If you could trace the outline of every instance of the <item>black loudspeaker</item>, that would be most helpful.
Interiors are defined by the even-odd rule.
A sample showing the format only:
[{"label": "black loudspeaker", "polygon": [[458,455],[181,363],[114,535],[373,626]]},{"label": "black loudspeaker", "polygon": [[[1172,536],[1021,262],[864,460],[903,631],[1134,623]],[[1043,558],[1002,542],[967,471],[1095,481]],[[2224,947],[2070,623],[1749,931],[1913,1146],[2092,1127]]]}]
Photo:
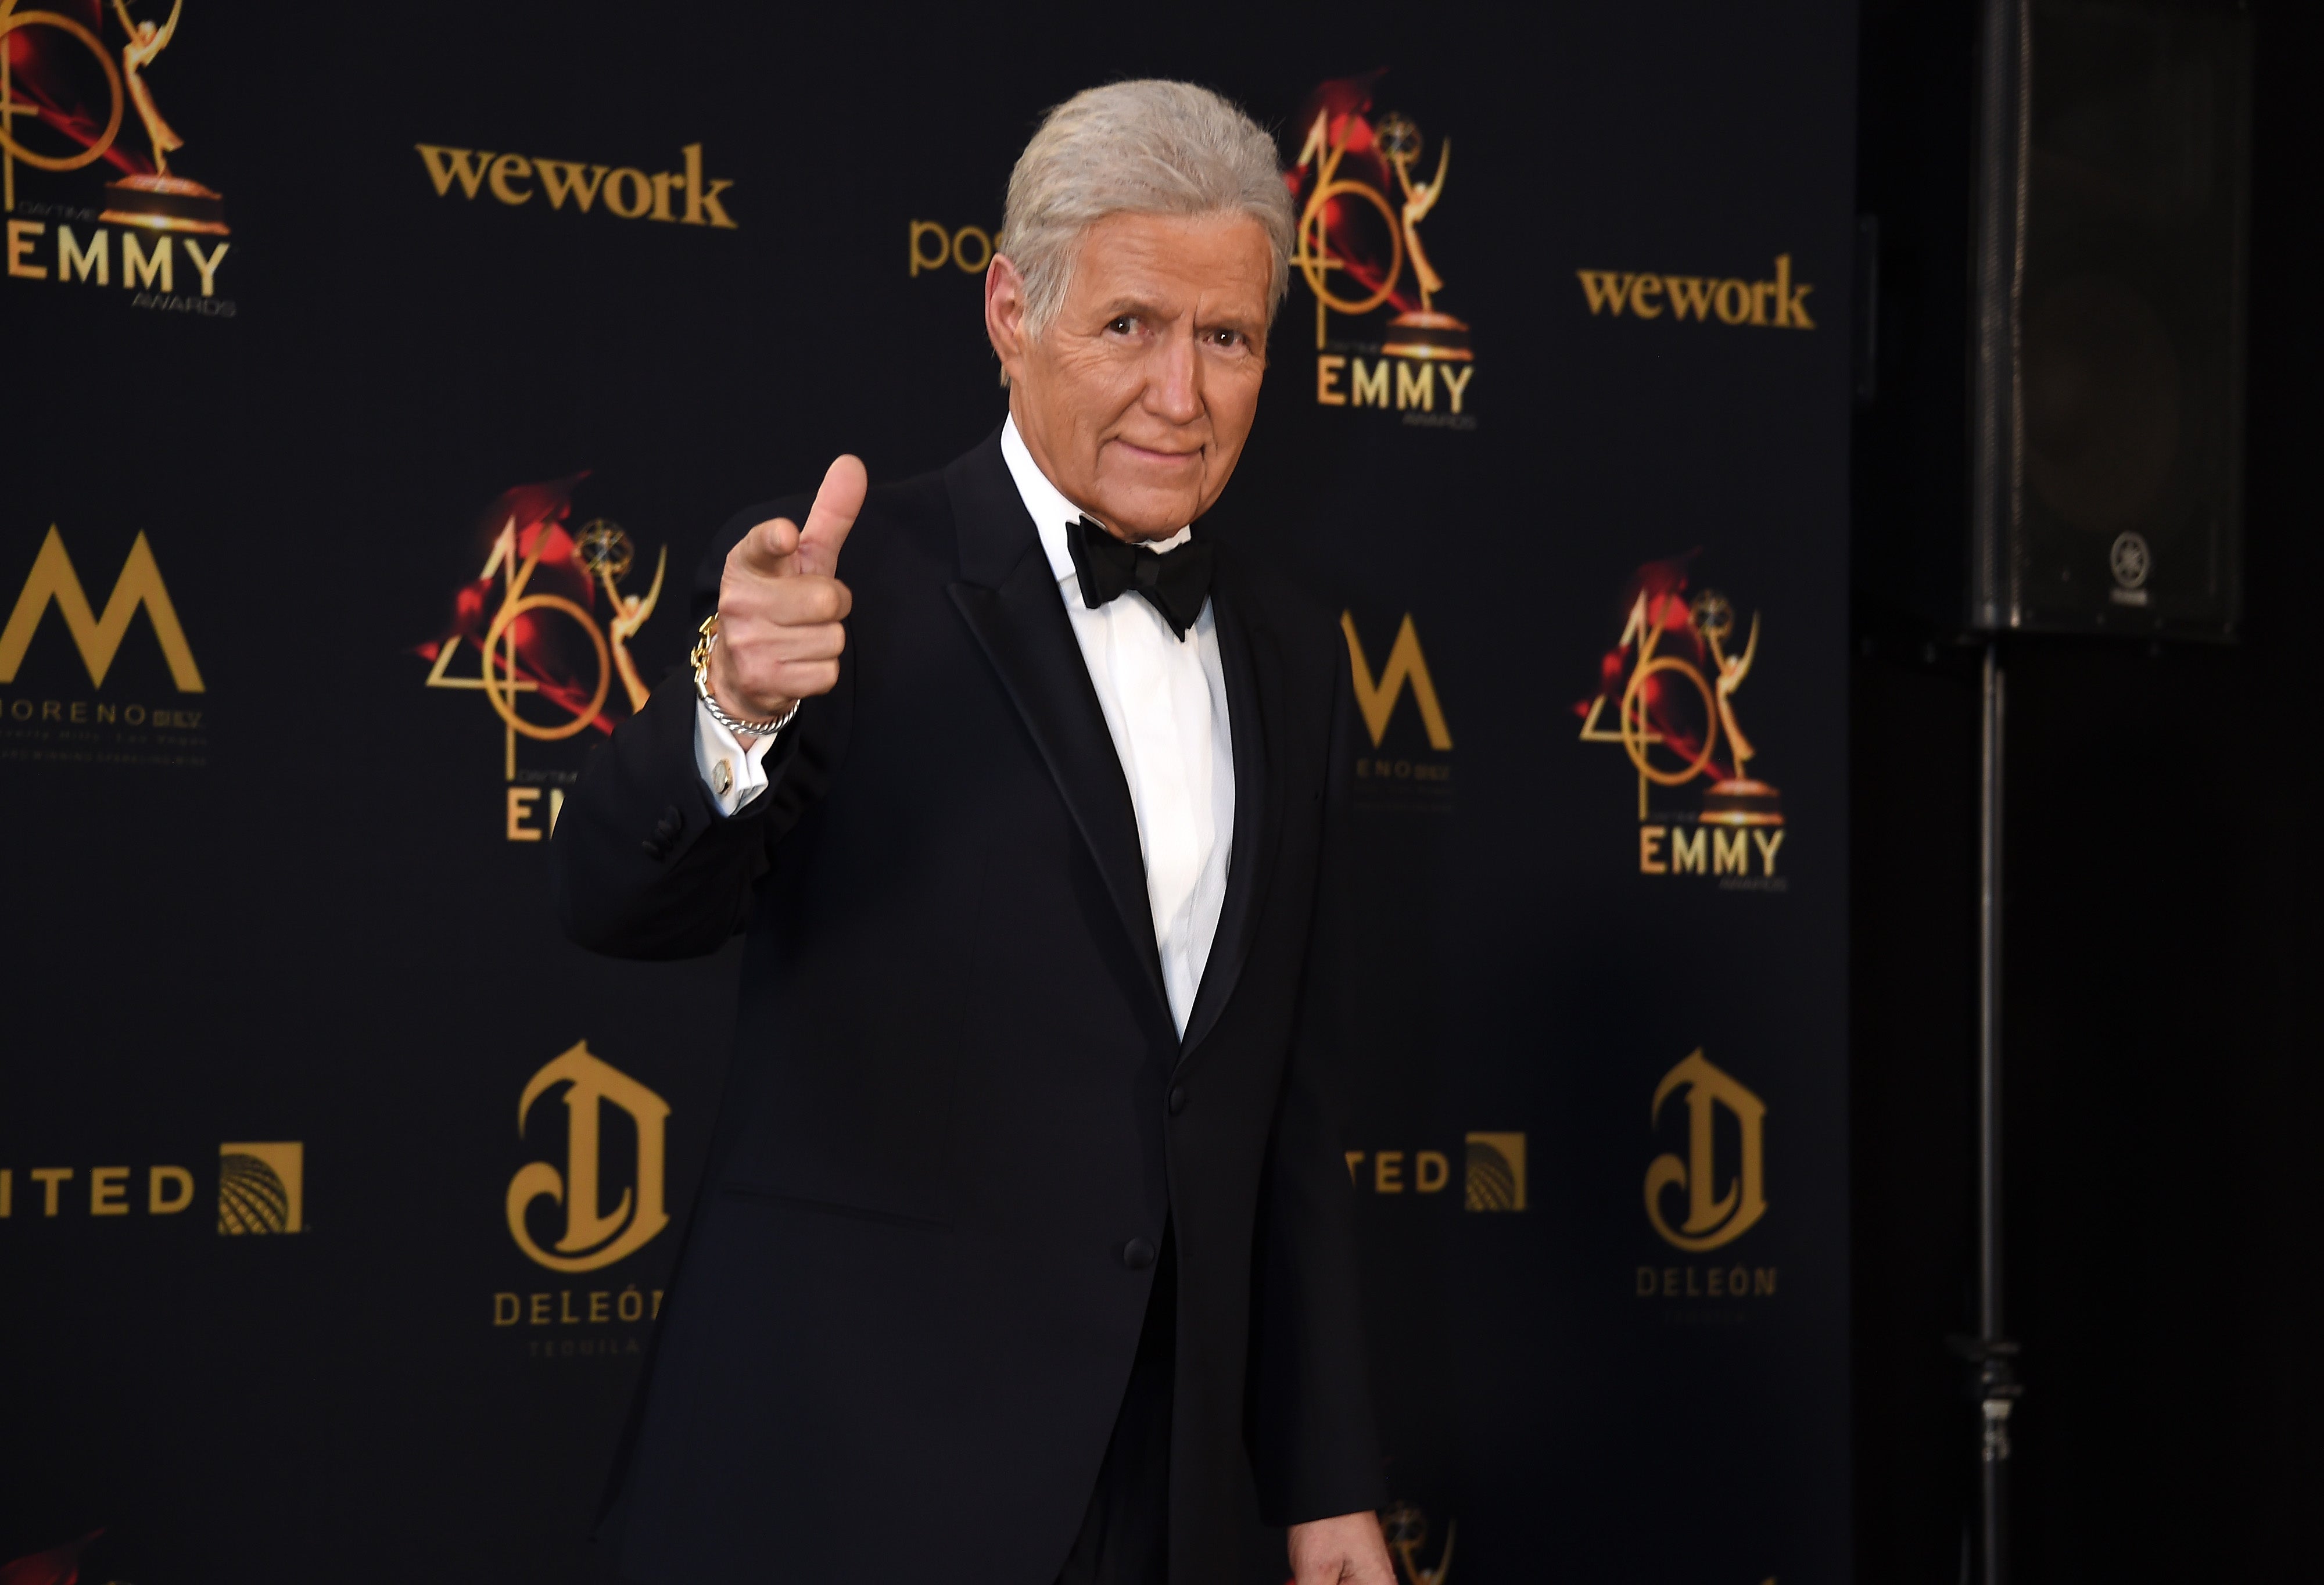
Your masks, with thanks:
[{"label": "black loudspeaker", "polygon": [[1969,625],[1982,630],[2227,638],[2240,615],[2246,257],[2252,32],[2243,6],[2157,0],[1987,0],[1979,67],[1974,267],[1970,309],[1970,552]]}]

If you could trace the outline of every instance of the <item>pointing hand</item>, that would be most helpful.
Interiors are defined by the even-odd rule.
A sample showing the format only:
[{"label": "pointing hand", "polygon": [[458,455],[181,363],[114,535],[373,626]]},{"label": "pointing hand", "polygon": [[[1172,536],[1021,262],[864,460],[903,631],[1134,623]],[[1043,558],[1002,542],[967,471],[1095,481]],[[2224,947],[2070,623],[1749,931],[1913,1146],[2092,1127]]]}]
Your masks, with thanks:
[{"label": "pointing hand", "polygon": [[852,594],[835,576],[838,556],[864,501],[869,481],[862,460],[844,454],[828,469],[802,528],[783,518],[759,523],[746,533],[727,556],[719,594],[719,632],[710,658],[708,682],[723,710],[744,720],[778,720],[803,698],[827,693],[836,683]]}]

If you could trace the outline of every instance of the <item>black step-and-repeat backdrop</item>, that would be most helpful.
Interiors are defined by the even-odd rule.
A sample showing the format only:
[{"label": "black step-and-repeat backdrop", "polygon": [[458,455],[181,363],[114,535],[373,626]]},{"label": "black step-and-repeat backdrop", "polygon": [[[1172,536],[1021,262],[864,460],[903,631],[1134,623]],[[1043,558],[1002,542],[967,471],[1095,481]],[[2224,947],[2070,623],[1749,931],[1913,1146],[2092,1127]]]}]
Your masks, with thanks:
[{"label": "black step-and-repeat backdrop", "polygon": [[[1221,520],[1340,608],[1364,725],[1361,905],[1337,924],[1356,966],[1342,1019],[1395,1548],[1409,1585],[1565,1578],[1804,1585],[1848,1574],[1843,744],[1852,21],[1848,5],[1204,7],[1166,15],[1009,7],[228,5],[227,0],[0,0],[0,797],[5,807],[0,1171],[6,1434],[0,1437],[0,1577],[10,1583],[602,1579],[584,1531],[682,1235],[733,1023],[733,958],[665,966],[595,960],[558,939],[545,904],[543,843],[586,757],[688,648],[680,587],[713,527],[738,504],[810,484],[840,448],[889,478],[936,466],[987,434],[1004,410],[977,309],[1008,168],[1043,108],[1094,80],[1159,73],[1214,83],[1274,128],[1305,218],[1259,423]],[[1250,1581],[1281,1581],[1278,1544],[1254,1534]]]}]

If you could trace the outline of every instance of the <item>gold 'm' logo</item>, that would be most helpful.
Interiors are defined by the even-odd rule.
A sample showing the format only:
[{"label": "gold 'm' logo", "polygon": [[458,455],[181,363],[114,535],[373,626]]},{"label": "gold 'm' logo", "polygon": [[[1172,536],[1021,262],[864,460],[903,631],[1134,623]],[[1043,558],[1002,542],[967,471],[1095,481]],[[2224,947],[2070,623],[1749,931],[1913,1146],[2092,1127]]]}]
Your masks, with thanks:
[{"label": "gold 'm' logo", "polygon": [[5,629],[0,629],[0,683],[14,683],[34,633],[52,600],[60,612],[94,685],[101,687],[138,607],[144,607],[180,693],[203,693],[204,684],[145,535],[138,532],[101,617],[95,613],[56,527],[51,525]]},{"label": "gold 'm' logo", "polygon": [[[1755,1225],[1765,1214],[1763,1127],[1766,1108],[1758,1097],[1714,1064],[1698,1049],[1667,1073],[1655,1089],[1651,1117],[1657,1122],[1664,1101],[1678,1088],[1685,1087],[1689,1129],[1689,1156],[1664,1154],[1652,1162],[1645,1180],[1645,1207],[1655,1230],[1669,1243],[1686,1251],[1702,1251],[1724,1246]],[[1740,1131],[1740,1175],[1717,1195],[1715,1115],[1721,1107],[1734,1117]],[[1676,1231],[1665,1221],[1660,1204],[1665,1190],[1674,1187],[1687,1192],[1687,1217]]]},{"label": "gold 'm' logo", "polygon": [[[543,1267],[567,1272],[589,1271],[612,1264],[645,1246],[669,1223],[664,1203],[666,1101],[650,1090],[594,1055],[583,1040],[540,1069],[528,1083],[520,1101],[520,1136],[533,1102],[558,1083],[567,1083],[567,1141],[566,1169],[538,1160],[521,1168],[510,1184],[506,1202],[507,1221],[513,1239],[528,1257]],[[601,1212],[601,1105],[608,1101],[630,1116],[637,1133],[636,1184],[623,1192],[610,1215]],[[537,1246],[526,1226],[526,1212],[535,1200],[546,1195],[563,1206],[566,1227],[552,1253]]]},{"label": "gold 'm' logo", "polygon": [[1432,749],[1441,751],[1452,750],[1452,741],[1410,613],[1406,613],[1377,679],[1370,668],[1351,612],[1343,612],[1342,626],[1350,654],[1356,700],[1374,747],[1379,747],[1390,719],[1407,683],[1411,687]]}]

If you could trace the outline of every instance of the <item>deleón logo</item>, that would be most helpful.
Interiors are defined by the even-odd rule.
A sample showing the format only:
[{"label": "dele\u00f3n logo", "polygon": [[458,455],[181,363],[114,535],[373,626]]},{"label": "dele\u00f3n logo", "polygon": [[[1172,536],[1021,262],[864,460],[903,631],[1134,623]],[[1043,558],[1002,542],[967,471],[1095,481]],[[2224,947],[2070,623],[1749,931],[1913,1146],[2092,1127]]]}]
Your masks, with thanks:
[{"label": "dele\u00f3n logo", "polygon": [[636,167],[619,167],[442,145],[415,144],[437,197],[448,198],[456,186],[463,198],[472,201],[486,191],[503,207],[519,207],[542,197],[550,209],[588,215],[601,206],[612,217],[723,229],[738,229],[722,198],[734,181],[707,177],[701,142],[681,146],[682,170],[650,172]]},{"label": "dele\u00f3n logo", "polygon": [[[667,1226],[665,1125],[670,1108],[657,1093],[593,1055],[583,1040],[534,1073],[519,1099],[518,1129],[523,1136],[535,1102],[561,1084],[567,1120],[565,1166],[538,1160],[522,1166],[510,1183],[505,1205],[508,1230],[524,1254],[540,1266],[564,1272],[587,1272],[611,1265],[644,1247]],[[606,1147],[602,1112],[609,1105],[630,1120],[635,1135],[634,1178],[608,1212],[603,1206]],[[544,1197],[564,1210],[564,1228],[551,1249],[540,1248],[527,1223],[531,1206]]]},{"label": "dele\u00f3n logo", "polygon": [[[170,169],[170,157],[188,143],[163,115],[148,76],[176,36],[184,0],[175,0],[164,23],[134,17],[126,0],[113,0],[111,11],[124,35],[117,63],[97,0],[51,0],[51,5],[27,9],[17,0],[0,0],[0,206],[13,215],[18,208],[18,168],[65,177],[106,161],[116,174],[102,187],[102,210],[56,202],[32,207],[49,219],[11,218],[5,224],[6,269],[11,279],[110,286],[119,260],[119,285],[134,293],[133,305],[231,318],[235,305],[217,296],[217,274],[231,244],[196,240],[228,235],[221,194]],[[144,153],[124,138],[125,110],[134,106],[143,125]],[[180,257],[198,282],[198,296],[180,295]]]},{"label": "dele\u00f3n logo", "polygon": [[[1755,613],[1747,632],[1738,634],[1735,609],[1724,594],[1710,588],[1688,596],[1688,557],[1651,563],[1638,569],[1627,595],[1627,617],[1616,646],[1602,656],[1597,693],[1573,706],[1582,720],[1581,742],[1619,745],[1637,773],[1639,871],[1641,874],[1719,876],[1722,889],[1781,891],[1788,883],[1775,872],[1786,830],[1778,789],[1746,773],[1757,751],[1745,735],[1734,704],[1757,658],[1761,622]],[[1698,810],[1658,811],[1651,806],[1652,789],[1683,788],[1699,779],[1708,780]]]},{"label": "dele\u00f3n logo", "polygon": [[1376,806],[1448,807],[1452,769],[1447,759],[1384,751],[1384,744],[1399,702],[1409,688],[1429,750],[1434,756],[1447,755],[1453,746],[1452,734],[1411,614],[1406,612],[1378,673],[1372,669],[1351,612],[1342,612],[1342,629],[1349,651],[1353,695],[1374,753],[1359,756],[1355,769],[1362,800]]},{"label": "dele\u00f3n logo", "polygon": [[[1314,299],[1317,350],[1315,399],[1323,406],[1397,410],[1406,424],[1473,430],[1477,420],[1468,408],[1474,363],[1468,324],[1435,308],[1445,284],[1423,244],[1421,225],[1444,196],[1451,141],[1439,140],[1433,174],[1421,180],[1426,145],[1419,125],[1399,112],[1372,119],[1373,90],[1383,71],[1326,82],[1311,93],[1292,128],[1304,141],[1286,180],[1300,207],[1294,263]],[[1393,309],[1379,341],[1339,341],[1330,336],[1332,314],[1359,319]]]},{"label": "dele\u00f3n logo", "polygon": [[[198,1190],[194,1172],[185,1166],[163,1163],[139,1168],[126,1164],[79,1167],[53,1166],[32,1167],[26,1172],[24,1219],[53,1220],[80,1214],[97,1219],[136,1216],[157,1218],[180,1215],[194,1204]],[[233,1141],[219,1145],[215,1225],[219,1235],[238,1236],[297,1233],[306,1230],[302,1141]],[[0,1221],[18,1215],[15,1168],[0,1166]]]},{"label": "dele\u00f3n logo", "polygon": [[0,695],[0,720],[6,722],[10,757],[71,760],[94,760],[101,751],[109,760],[200,765],[203,740],[180,735],[200,731],[205,711],[188,705],[181,696],[205,693],[204,680],[147,536],[137,533],[100,615],[93,606],[57,526],[50,526],[0,634],[0,688],[16,686],[47,614],[53,606],[76,650],[92,695],[101,695],[138,613],[143,610],[180,700],[168,705],[80,696],[71,683],[58,684],[55,667],[35,669],[51,679],[46,687],[35,680],[24,693]]},{"label": "dele\u00f3n logo", "polygon": [[1718,323],[1731,326],[1814,330],[1816,327],[1804,304],[1813,286],[1793,281],[1793,257],[1786,253],[1775,258],[1772,278],[1748,281],[1740,279],[1586,270],[1576,271],[1591,315],[1652,320],[1667,317],[1674,322]]},{"label": "dele\u00f3n logo", "polygon": [[602,517],[569,530],[573,493],[586,472],[560,480],[512,487],[485,509],[478,534],[487,546],[481,573],[455,592],[450,631],[415,651],[432,663],[425,687],[480,692],[503,725],[505,795],[502,826],[509,841],[538,842],[553,828],[576,767],[520,768],[518,742],[553,745],[593,731],[610,733],[617,719],[642,709],[650,694],[627,646],[654,613],[667,572],[667,547],[659,552],[650,583],[641,594],[622,587],[635,567],[636,548],[621,524]]},{"label": "dele\u00f3n logo", "polygon": [[[1526,1137],[1523,1131],[1471,1131],[1464,1136],[1462,1151],[1463,1184],[1462,1201],[1465,1211],[1478,1212],[1523,1212],[1527,1208]],[[1344,1151],[1351,1183],[1359,1191],[1378,1195],[1434,1195],[1446,1191],[1452,1180],[1452,1151],[1423,1148]]]},{"label": "dele\u00f3n logo", "polygon": [[[1766,1105],[1756,1094],[1711,1063],[1699,1048],[1664,1075],[1654,1094],[1649,1121],[1659,1127],[1665,1101],[1683,1090],[1687,1123],[1686,1155],[1666,1153],[1655,1157],[1646,1175],[1644,1193],[1646,1214],[1655,1231],[1674,1248],[1701,1253],[1729,1244],[1758,1223],[1767,1210],[1764,1178]],[[1720,1113],[1733,1120],[1733,1174],[1720,1173]],[[1664,1200],[1672,1189],[1684,1193],[1685,1216],[1676,1229],[1665,1218]]]}]

